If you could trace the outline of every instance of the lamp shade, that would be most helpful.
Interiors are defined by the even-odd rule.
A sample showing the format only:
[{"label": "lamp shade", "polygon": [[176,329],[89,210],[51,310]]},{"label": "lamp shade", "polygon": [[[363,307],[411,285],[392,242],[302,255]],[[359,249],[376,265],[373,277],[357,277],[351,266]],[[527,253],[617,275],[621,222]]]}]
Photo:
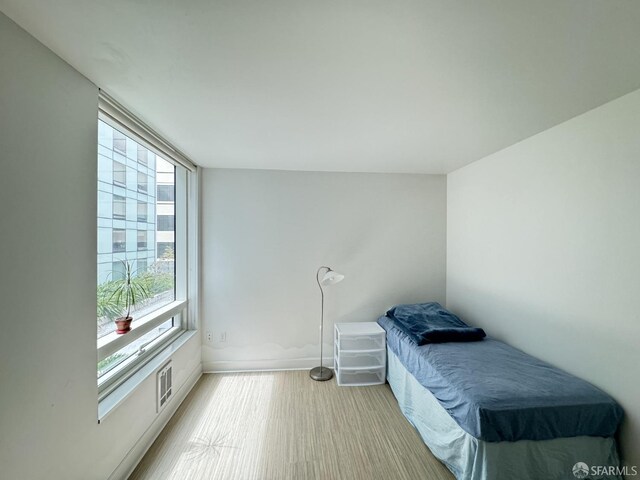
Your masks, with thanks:
[{"label": "lamp shade", "polygon": [[337,283],[338,283],[344,279],[344,275],[339,273],[332,270],[328,270],[324,275],[320,283],[324,286],[333,285]]}]

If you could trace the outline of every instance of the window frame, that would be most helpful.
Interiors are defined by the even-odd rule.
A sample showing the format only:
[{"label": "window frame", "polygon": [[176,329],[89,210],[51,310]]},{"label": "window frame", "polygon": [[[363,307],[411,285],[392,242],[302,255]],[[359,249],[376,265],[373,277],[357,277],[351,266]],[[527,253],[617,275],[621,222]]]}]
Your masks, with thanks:
[{"label": "window frame", "polygon": [[138,318],[132,323],[131,331],[123,336],[113,332],[97,339],[97,351],[98,363],[172,318],[174,319],[174,326],[143,346],[135,353],[112,370],[105,373],[97,379],[99,401],[103,400],[170,345],[189,332],[197,329],[198,303],[197,299],[198,287],[198,223],[198,198],[199,170],[191,161],[165,141],[104,92],[100,91],[98,118],[131,139],[175,166],[175,235],[174,239],[175,263],[175,292],[174,301],[148,314]]}]

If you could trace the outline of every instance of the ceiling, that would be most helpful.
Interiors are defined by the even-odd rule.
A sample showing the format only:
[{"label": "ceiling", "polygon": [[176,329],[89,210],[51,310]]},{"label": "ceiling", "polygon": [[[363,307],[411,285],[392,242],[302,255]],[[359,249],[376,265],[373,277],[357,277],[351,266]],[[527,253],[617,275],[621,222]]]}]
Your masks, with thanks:
[{"label": "ceiling", "polygon": [[640,2],[633,0],[320,0],[192,0],[183,2],[172,0],[0,0],[1,10],[100,87],[124,104],[200,165],[207,167],[252,168],[322,171],[441,173],[449,172],[640,87]]}]

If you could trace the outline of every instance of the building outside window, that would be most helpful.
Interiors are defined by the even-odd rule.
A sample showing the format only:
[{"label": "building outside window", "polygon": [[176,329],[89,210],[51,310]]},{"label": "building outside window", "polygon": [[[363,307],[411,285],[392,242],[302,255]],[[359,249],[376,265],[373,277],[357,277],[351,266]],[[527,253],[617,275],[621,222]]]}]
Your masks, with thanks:
[{"label": "building outside window", "polygon": [[175,182],[171,182],[171,172],[161,167],[158,169],[157,186],[157,226],[156,249],[158,258],[170,260],[175,254],[175,187]]}]

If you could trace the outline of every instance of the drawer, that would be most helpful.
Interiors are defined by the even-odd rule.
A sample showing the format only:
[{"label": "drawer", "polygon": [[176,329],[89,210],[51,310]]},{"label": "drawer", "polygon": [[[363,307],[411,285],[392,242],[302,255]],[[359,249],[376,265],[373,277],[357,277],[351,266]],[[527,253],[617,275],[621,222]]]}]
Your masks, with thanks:
[{"label": "drawer", "polygon": [[384,367],[386,358],[386,350],[380,350],[358,352],[356,351],[351,352],[347,352],[336,350],[336,357],[340,368],[351,368],[372,367],[370,368],[379,367]]},{"label": "drawer", "polygon": [[363,386],[381,384],[385,383],[385,367],[380,367],[378,368],[349,370],[351,369],[338,368],[337,375],[337,381],[339,386]]},{"label": "drawer", "polygon": [[379,334],[361,335],[346,335],[342,334],[338,336],[339,345],[338,346],[339,350],[343,351],[371,350],[385,349],[385,333],[383,332]]}]

